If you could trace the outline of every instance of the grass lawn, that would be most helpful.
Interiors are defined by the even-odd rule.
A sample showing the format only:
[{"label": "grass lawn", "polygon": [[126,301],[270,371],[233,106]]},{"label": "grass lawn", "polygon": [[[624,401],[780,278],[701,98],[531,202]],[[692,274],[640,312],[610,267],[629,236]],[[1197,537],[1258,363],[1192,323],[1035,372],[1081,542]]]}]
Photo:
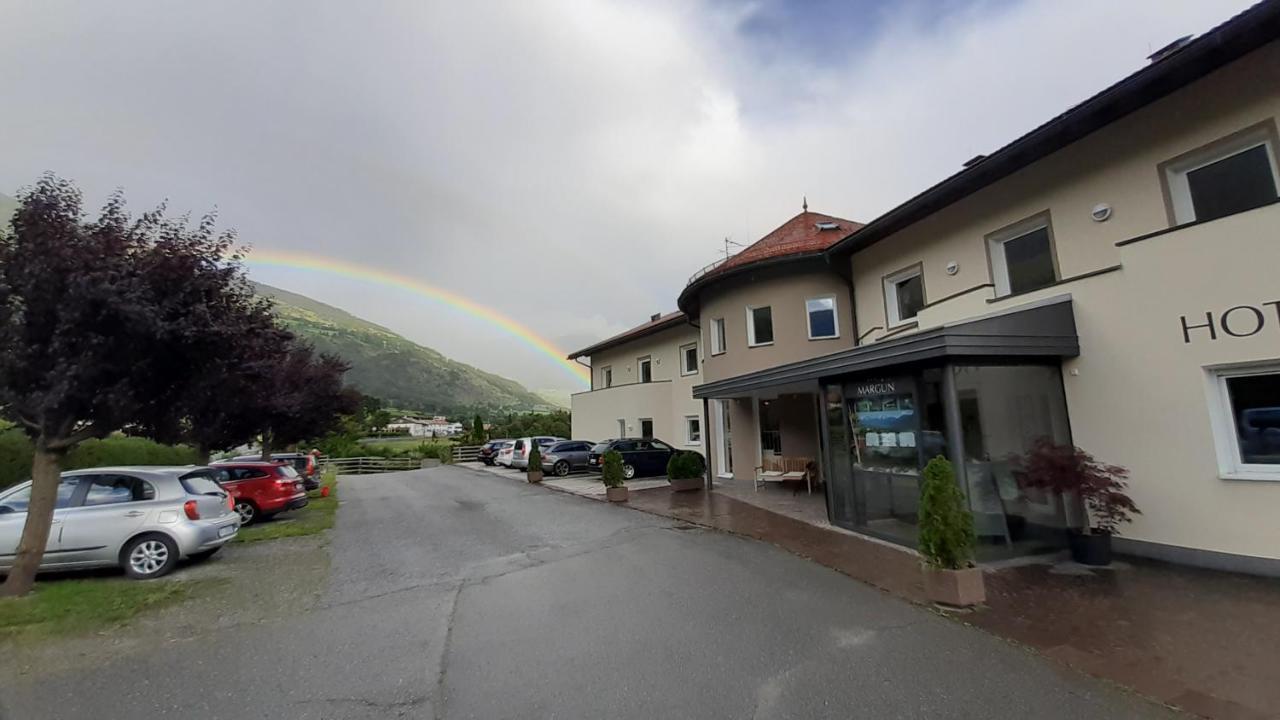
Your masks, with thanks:
[{"label": "grass lawn", "polygon": [[122,578],[53,579],[39,582],[31,594],[21,598],[0,598],[0,641],[15,640],[39,640],[51,636],[94,631],[121,624],[145,611],[177,603],[197,592],[199,588],[218,581],[210,580],[177,581],[173,580],[138,581]]},{"label": "grass lawn", "polygon": [[[277,518],[242,528],[235,539],[239,542],[252,542],[316,534],[333,527],[338,504],[336,471],[328,470],[322,479],[322,487],[309,493],[310,502],[307,506],[298,510],[290,511]],[[323,488],[329,488],[329,497],[322,497]]]}]

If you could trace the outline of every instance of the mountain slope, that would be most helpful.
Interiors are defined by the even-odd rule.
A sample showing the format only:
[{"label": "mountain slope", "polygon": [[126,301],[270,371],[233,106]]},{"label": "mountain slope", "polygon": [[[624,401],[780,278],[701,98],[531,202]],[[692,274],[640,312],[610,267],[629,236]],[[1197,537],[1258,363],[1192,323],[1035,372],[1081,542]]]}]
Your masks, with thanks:
[{"label": "mountain slope", "polygon": [[347,312],[304,296],[259,283],[254,283],[255,292],[273,299],[279,319],[300,337],[312,343],[318,350],[342,357],[352,366],[346,377],[348,382],[362,392],[386,400],[391,406],[426,411],[445,411],[476,407],[519,410],[546,408],[548,402],[516,382],[453,360],[432,349],[417,344],[388,329],[357,317]]}]

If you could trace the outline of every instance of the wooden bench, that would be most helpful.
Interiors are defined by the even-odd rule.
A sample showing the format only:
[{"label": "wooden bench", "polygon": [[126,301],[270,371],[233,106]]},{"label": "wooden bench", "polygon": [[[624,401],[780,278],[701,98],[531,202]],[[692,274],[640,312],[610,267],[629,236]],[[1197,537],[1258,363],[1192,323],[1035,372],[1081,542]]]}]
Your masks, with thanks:
[{"label": "wooden bench", "polygon": [[[812,458],[802,457],[774,456],[765,456],[762,461],[762,465],[755,468],[756,473],[754,485],[757,492],[762,484],[773,483],[784,485],[791,483],[802,485],[812,494],[814,482],[817,476],[817,467]],[[798,493],[798,486],[792,493]]]}]

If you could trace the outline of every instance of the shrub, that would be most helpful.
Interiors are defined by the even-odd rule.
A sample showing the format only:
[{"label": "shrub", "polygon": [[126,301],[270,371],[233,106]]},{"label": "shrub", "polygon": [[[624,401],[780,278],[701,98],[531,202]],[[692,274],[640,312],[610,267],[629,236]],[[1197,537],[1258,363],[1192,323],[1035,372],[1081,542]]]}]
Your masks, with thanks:
[{"label": "shrub", "polygon": [[621,454],[615,450],[610,450],[603,455],[602,473],[601,478],[604,485],[609,488],[624,487],[623,466],[623,460]]},{"label": "shrub", "polygon": [[975,537],[972,517],[964,505],[964,496],[956,481],[952,464],[942,456],[936,456],[925,466],[919,509],[919,551],[929,565],[939,568],[957,570],[971,566]]},{"label": "shrub", "polygon": [[[200,463],[197,451],[189,447],[164,445],[145,438],[114,435],[103,439],[92,439],[84,441],[67,455],[63,463],[63,469],[68,470],[95,467],[131,465],[186,465]],[[32,445],[29,438],[20,430],[13,429],[0,432],[0,489],[31,478]]]},{"label": "shrub", "polygon": [[666,471],[669,479],[674,480],[696,479],[704,477],[706,466],[705,461],[702,455],[693,451],[678,451],[672,455],[668,462]]},{"label": "shrub", "polygon": [[452,446],[447,444],[439,445],[434,448],[434,455],[444,464],[448,464],[452,462],[453,457]]},{"label": "shrub", "polygon": [[531,447],[528,458],[528,472],[542,472],[543,470],[541,453],[539,443],[535,440],[531,440]]},{"label": "shrub", "polygon": [[1020,487],[1042,489],[1064,496],[1075,494],[1086,507],[1094,530],[1109,534],[1117,533],[1119,524],[1132,521],[1131,515],[1142,514],[1132,499],[1126,494],[1128,473],[1126,468],[1099,462],[1089,453],[1077,447],[1057,444],[1047,437],[1041,437],[1035,441],[1025,458],[1013,457],[1010,462]]}]

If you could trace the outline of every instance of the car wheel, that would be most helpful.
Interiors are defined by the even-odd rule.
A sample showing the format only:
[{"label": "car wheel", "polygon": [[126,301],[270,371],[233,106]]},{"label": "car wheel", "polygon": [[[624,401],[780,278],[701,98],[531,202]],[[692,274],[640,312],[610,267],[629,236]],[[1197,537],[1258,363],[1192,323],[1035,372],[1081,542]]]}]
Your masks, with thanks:
[{"label": "car wheel", "polygon": [[240,523],[243,527],[249,525],[259,519],[256,506],[251,502],[247,500],[237,500],[234,509],[240,517]]},{"label": "car wheel", "polygon": [[564,460],[556,462],[553,467],[553,471],[556,476],[564,477],[570,473],[571,469],[569,462]]},{"label": "car wheel", "polygon": [[138,537],[128,543],[121,553],[122,567],[128,576],[135,579],[151,579],[160,577],[171,571],[178,561],[179,552],[175,542],[166,536],[158,534],[151,534]]},{"label": "car wheel", "polygon": [[189,559],[194,562],[202,562],[209,559],[221,549],[221,545],[219,547],[189,555]]},{"label": "car wheel", "polygon": [[622,469],[624,478],[629,480],[635,478],[636,470],[634,466],[629,464],[624,464]]}]

